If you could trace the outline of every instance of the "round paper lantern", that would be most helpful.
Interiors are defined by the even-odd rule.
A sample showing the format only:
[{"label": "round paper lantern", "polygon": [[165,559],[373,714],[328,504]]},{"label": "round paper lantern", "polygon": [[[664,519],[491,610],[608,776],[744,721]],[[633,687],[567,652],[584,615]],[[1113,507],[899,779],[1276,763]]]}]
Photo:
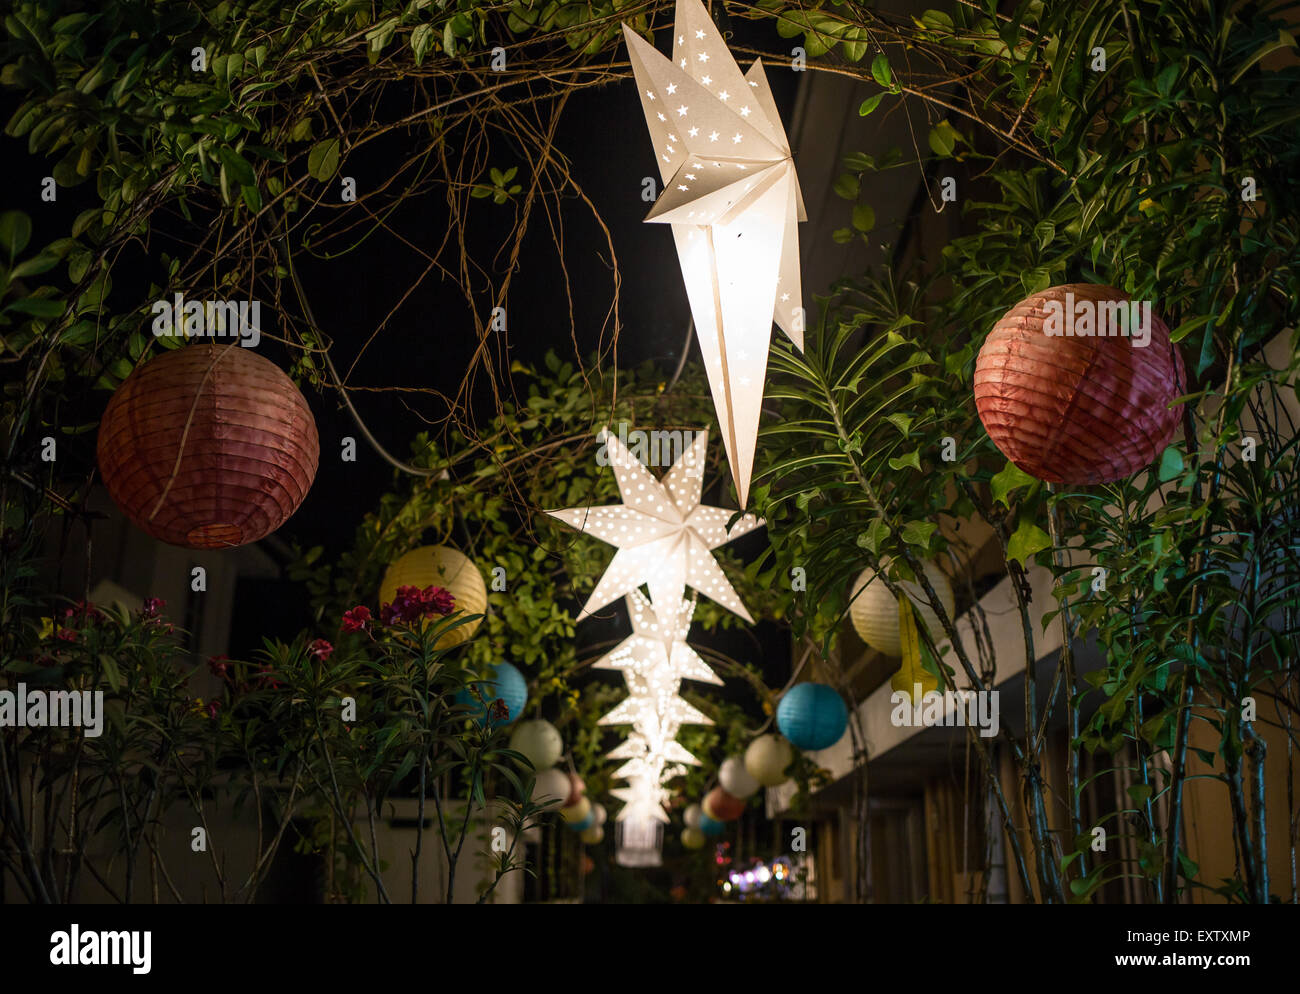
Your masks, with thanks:
[{"label": "round paper lantern", "polygon": [[744,801],[731,795],[720,787],[714,787],[702,801],[703,813],[709,817],[721,822],[735,820],[742,815],[746,806]]},{"label": "round paper lantern", "polygon": [[[518,718],[527,701],[527,683],[522,673],[514,666],[506,662],[501,662],[490,667],[490,680],[472,681],[469,686],[457,692],[455,699],[456,703],[468,707],[478,707],[470,716],[481,723],[492,702],[498,699],[504,700],[509,716],[498,725],[510,724]],[[471,687],[475,688],[485,703],[480,703],[471,691]]]},{"label": "round paper lantern", "polygon": [[691,804],[684,810],[683,817],[684,824],[689,827],[698,829],[703,812],[700,804]]},{"label": "round paper lantern", "polygon": [[[535,770],[547,770],[557,763],[563,753],[563,741],[557,729],[548,721],[537,719],[518,723],[513,731],[510,739],[509,748],[524,755],[532,764]],[[567,773],[563,773],[565,785],[560,797],[567,799],[571,788]]]},{"label": "round paper lantern", "polygon": [[560,807],[567,795],[569,788],[568,774],[560,770],[552,768],[544,770],[537,774],[531,799],[535,803],[553,810]]},{"label": "round paper lantern", "polygon": [[585,784],[576,774],[569,773],[571,789],[566,801],[567,806],[576,805],[585,793]]},{"label": "round paper lantern", "polygon": [[[901,641],[899,624],[898,601],[870,567],[858,576],[853,588],[850,615],[853,626],[865,643],[888,656],[901,657]],[[930,606],[924,590],[917,581],[901,581],[896,584],[907,593],[914,607],[924,620],[932,636],[939,638],[943,634],[937,614]],[[951,581],[934,561],[923,560],[922,565],[926,575],[939,598],[949,619],[954,618],[955,602]]]},{"label": "round paper lantern", "polygon": [[747,749],[744,758],[745,767],[758,783],[766,787],[778,786],[787,780],[786,771],[794,759],[793,751],[786,740],[774,734],[764,734],[753,740]]},{"label": "round paper lantern", "polygon": [[579,833],[584,832],[595,825],[594,816],[590,811],[584,818],[576,822],[570,823],[566,823],[568,828],[573,831]]},{"label": "round paper lantern", "polygon": [[848,719],[847,707],[839,694],[829,685],[808,682],[798,684],[784,695],[778,705],[776,716],[778,726],[784,736],[799,749],[812,751],[826,748],[837,742],[846,731]]},{"label": "round paper lantern", "polygon": [[722,788],[732,797],[743,799],[750,797],[760,789],[761,784],[748,771],[745,767],[743,758],[739,756],[733,756],[724,760],[719,771],[719,782]]},{"label": "round paper lantern", "polygon": [[594,823],[581,832],[581,840],[584,844],[591,845],[599,844],[604,839],[604,830],[599,823]]},{"label": "round paper lantern", "polygon": [[[1170,442],[1181,414],[1167,405],[1184,392],[1184,366],[1166,325],[1151,313],[1147,346],[1136,346],[1134,337],[1120,335],[1119,310],[1129,314],[1129,298],[1114,287],[1071,283],[1033,294],[1008,311],[991,330],[978,355],[974,376],[974,393],[978,414],[995,446],[1022,470],[1044,481],[1077,485],[1115,481],[1130,476],[1151,464]],[[1090,314],[1086,337],[1082,320]]]},{"label": "round paper lantern", "polygon": [[196,344],[163,353],[133,371],[110,398],[99,427],[96,458],[110,497],[136,526],[162,542],[197,549],[222,549],[249,544],[275,531],[299,508],[311,485],[318,466],[319,440],[312,414],[294,382],[272,362],[239,345]]},{"label": "round paper lantern", "polygon": [[692,826],[688,826],[681,832],[681,842],[686,849],[697,850],[703,847],[707,841],[704,833],[700,828]]},{"label": "round paper lantern", "polygon": [[563,819],[570,827],[574,827],[581,823],[585,826],[594,823],[594,818],[590,801],[585,797],[580,797],[577,803],[563,807],[560,812]]},{"label": "round paper lantern", "polygon": [[[445,589],[453,596],[455,609],[470,614],[481,614],[486,610],[487,592],[481,573],[473,562],[457,550],[448,546],[425,546],[406,553],[389,566],[381,582],[379,598],[380,605],[393,603],[400,586],[413,586],[422,590],[431,585]],[[452,629],[438,639],[436,649],[447,649],[467,641],[481,624],[481,619]]]},{"label": "round paper lantern", "polygon": [[593,804],[593,811],[596,820],[595,824],[603,826],[606,822],[607,818],[607,812],[604,806],[599,803]]},{"label": "round paper lantern", "polygon": [[722,834],[725,830],[725,825],[723,822],[713,818],[706,813],[702,813],[700,818],[699,831],[706,836],[716,836]]}]

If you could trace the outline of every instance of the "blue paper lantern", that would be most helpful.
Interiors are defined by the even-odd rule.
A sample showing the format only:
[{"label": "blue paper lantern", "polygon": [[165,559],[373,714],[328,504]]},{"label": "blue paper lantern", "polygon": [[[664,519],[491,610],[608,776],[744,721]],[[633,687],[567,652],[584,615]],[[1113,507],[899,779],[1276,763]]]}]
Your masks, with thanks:
[{"label": "blue paper lantern", "polygon": [[596,823],[596,817],[594,809],[582,820],[578,822],[568,823],[566,827],[575,832],[582,832]]},{"label": "blue paper lantern", "polygon": [[702,812],[701,811],[698,827],[706,836],[716,836],[722,834],[725,830],[725,823],[717,820]]},{"label": "blue paper lantern", "polygon": [[[478,706],[469,716],[482,723],[488,706],[498,698],[503,700],[508,710],[507,720],[495,722],[497,727],[507,725],[515,721],[521,713],[527,701],[527,686],[525,678],[517,668],[507,662],[501,662],[491,666],[491,679],[475,681],[457,693],[455,699],[457,704],[468,707]],[[475,687],[486,703],[480,703],[471,692],[470,687]]]},{"label": "blue paper lantern", "polygon": [[848,710],[841,696],[829,685],[808,682],[795,685],[779,702],[776,714],[778,729],[791,743],[803,750],[820,750],[835,744],[847,730]]}]

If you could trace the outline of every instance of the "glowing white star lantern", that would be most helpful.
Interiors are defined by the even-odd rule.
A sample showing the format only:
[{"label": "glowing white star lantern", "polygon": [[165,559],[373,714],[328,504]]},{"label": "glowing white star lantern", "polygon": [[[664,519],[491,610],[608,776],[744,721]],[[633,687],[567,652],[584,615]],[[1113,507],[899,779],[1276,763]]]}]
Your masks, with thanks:
[{"label": "glowing white star lantern", "polygon": [[546,512],[575,527],[619,548],[576,620],[581,620],[646,583],[662,624],[673,626],[675,617],[666,613],[680,605],[687,585],[750,622],[754,622],[710,551],[765,524],[753,515],[746,515],[728,531],[726,524],[735,512],[700,505],[708,432],[701,431],[660,482],[610,432],[602,432],[624,504]]},{"label": "glowing white star lantern", "polygon": [[695,605],[691,600],[682,600],[673,628],[662,624],[651,603],[640,590],[635,590],[625,598],[634,633],[593,664],[594,668],[622,670],[632,687],[688,679],[719,685],[724,684],[686,641]]},{"label": "glowing white star lantern", "polygon": [[743,75],[699,0],[676,0],[671,61],[624,24],[624,35],[665,189],[645,220],[671,224],[697,333],[741,507],[747,504],[773,319],[801,351],[804,345],[797,221],[807,220],[790,148],[760,59]]}]

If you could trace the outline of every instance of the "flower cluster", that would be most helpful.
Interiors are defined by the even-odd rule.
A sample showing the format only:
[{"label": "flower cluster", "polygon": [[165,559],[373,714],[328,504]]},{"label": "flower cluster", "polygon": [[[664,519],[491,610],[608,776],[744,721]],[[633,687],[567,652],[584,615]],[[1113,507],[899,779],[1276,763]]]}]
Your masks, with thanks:
[{"label": "flower cluster", "polygon": [[341,630],[345,633],[353,633],[367,630],[373,617],[369,608],[362,604],[343,613]]},{"label": "flower cluster", "polygon": [[443,588],[431,585],[422,589],[414,586],[400,586],[392,603],[381,605],[380,612],[380,623],[390,626],[401,623],[410,623],[438,615],[445,616],[451,614],[454,609],[454,599],[451,593]]}]

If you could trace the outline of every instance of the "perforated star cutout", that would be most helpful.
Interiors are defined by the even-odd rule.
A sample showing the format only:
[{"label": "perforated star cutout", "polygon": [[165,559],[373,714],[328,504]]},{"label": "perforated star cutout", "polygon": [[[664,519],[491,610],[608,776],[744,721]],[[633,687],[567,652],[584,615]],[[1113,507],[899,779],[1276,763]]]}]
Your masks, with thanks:
[{"label": "perforated star cutout", "polygon": [[728,530],[725,523],[736,513],[719,507],[700,506],[708,432],[698,432],[691,444],[660,482],[610,432],[602,432],[624,504],[548,511],[552,516],[619,549],[579,614],[580,621],[646,583],[660,623],[670,627],[688,586],[748,621],[754,621],[712,555],[712,550],[765,524],[749,513]]},{"label": "perforated star cutout", "polygon": [[672,62],[624,24],[624,33],[654,148],[664,149],[668,125],[646,93],[661,101],[670,93],[678,103],[676,122],[687,137],[658,159],[664,190],[645,220],[671,224],[693,317],[741,508],[747,504],[772,324],[774,320],[801,351],[803,347],[804,312],[802,307],[797,225],[806,215],[788,141],[760,60],[743,75],[699,0],[676,0]]}]

